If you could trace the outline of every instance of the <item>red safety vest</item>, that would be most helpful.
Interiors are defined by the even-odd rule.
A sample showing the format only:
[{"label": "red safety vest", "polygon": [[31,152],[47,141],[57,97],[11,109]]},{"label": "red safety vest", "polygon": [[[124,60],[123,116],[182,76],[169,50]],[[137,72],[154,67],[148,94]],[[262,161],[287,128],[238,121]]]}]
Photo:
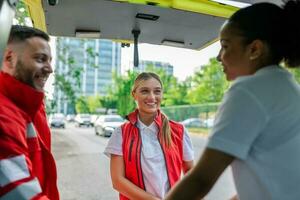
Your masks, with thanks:
[{"label": "red safety vest", "polygon": [[44,102],[44,94],[22,83],[4,72],[0,72],[0,162],[0,170],[2,175],[0,178],[0,198],[13,199],[45,199],[58,200],[59,196],[57,186],[57,176],[55,162],[51,152],[51,138],[46,116]]},{"label": "red safety vest", "polygon": [[[133,111],[135,112],[130,113],[127,117],[129,121],[122,125],[122,134],[123,142],[122,140],[123,157],[125,165],[125,174],[126,178],[139,187],[145,190],[143,175],[141,164],[141,149],[142,143],[140,134],[139,130],[136,125],[137,122],[138,110]],[[180,124],[170,120],[170,124],[172,141],[173,145],[169,149],[160,139],[159,141],[161,145],[165,160],[166,168],[167,173],[170,186],[171,187],[175,186],[174,185],[180,178],[182,170],[183,154],[183,126]],[[159,131],[158,136],[160,136],[162,127],[162,115],[159,110],[158,113],[154,120],[159,127]],[[127,200],[129,199],[120,193],[120,200]]]}]

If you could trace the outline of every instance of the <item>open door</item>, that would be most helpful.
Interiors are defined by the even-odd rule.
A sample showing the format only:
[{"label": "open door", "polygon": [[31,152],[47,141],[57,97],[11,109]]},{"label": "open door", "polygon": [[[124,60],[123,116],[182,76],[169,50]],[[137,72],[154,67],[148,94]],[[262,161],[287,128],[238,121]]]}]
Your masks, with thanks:
[{"label": "open door", "polygon": [[5,47],[6,47],[7,42],[11,26],[13,21],[13,17],[14,17],[17,0],[16,1],[0,0],[0,63],[2,63],[2,59]]}]

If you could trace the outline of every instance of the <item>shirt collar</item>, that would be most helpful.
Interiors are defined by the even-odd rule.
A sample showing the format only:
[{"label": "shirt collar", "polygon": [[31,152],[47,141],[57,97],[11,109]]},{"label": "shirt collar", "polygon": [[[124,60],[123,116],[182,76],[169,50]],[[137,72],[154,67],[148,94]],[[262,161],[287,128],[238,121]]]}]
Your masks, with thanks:
[{"label": "shirt collar", "polygon": [[233,83],[232,85],[235,84],[239,83],[249,78],[251,78],[255,76],[258,76],[266,74],[276,70],[279,71],[285,72],[287,71],[280,66],[276,65],[270,65],[262,68],[261,68],[258,70],[252,75],[241,76],[236,79]]},{"label": "shirt collar", "polygon": [[[138,112],[139,113],[138,109],[134,109],[136,110],[134,111],[133,112],[128,114],[126,117],[126,119],[132,123],[132,124],[136,124],[138,119],[137,120],[138,116]],[[163,116],[159,108],[157,111],[157,115],[155,116],[154,121],[157,125],[157,126],[161,127],[162,126],[163,118],[162,120]]]},{"label": "shirt collar", "polygon": [[273,70],[277,70],[282,69],[280,66],[276,65],[271,65],[269,66],[268,66],[261,68],[255,72],[255,75],[258,75],[266,73],[269,71]]},{"label": "shirt collar", "polygon": [[158,132],[158,128],[154,120],[149,126],[146,126],[140,119],[138,115],[137,122],[137,127],[141,130],[149,129],[151,132]]},{"label": "shirt collar", "polygon": [[44,95],[44,93],[37,90],[23,83],[16,79],[12,76],[4,72],[0,72],[0,93],[1,93],[9,99],[18,107],[22,110],[24,111],[33,119],[36,113],[39,109],[43,103]]}]

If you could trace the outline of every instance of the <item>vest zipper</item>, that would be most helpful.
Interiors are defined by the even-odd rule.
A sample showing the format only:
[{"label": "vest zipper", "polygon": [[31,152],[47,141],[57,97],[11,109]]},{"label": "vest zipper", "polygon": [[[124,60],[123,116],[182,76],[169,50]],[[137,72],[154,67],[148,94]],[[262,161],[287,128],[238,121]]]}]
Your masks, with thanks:
[{"label": "vest zipper", "polygon": [[[141,162],[141,156],[142,152],[141,154],[142,146],[142,137],[140,131],[140,129],[138,129],[138,133],[139,135],[137,143],[138,144],[139,144],[139,139],[140,140],[141,140],[140,144],[141,143],[140,147],[139,160],[140,161],[138,164],[138,158],[137,160],[138,154],[138,153],[136,155],[136,161],[137,171],[138,179],[141,186],[140,180],[141,181],[144,187],[144,191],[146,191],[146,186],[144,180],[142,167]],[[140,168],[141,176],[140,178],[139,170]],[[136,151],[137,153],[138,151],[138,146],[137,144],[137,148]],[[140,166],[139,168],[137,167]]]},{"label": "vest zipper", "polygon": [[130,142],[129,153],[129,161],[131,161],[132,150],[134,141],[134,137],[132,137]]}]

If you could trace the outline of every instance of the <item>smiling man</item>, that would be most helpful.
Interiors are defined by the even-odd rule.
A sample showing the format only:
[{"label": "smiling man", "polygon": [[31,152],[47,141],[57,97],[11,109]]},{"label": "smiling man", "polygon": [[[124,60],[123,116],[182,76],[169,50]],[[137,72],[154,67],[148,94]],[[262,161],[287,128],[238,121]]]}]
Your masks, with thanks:
[{"label": "smiling man", "polygon": [[52,58],[49,43],[48,45],[49,37],[46,33],[33,28],[22,26],[13,26],[10,33],[7,46],[5,50],[0,75],[0,179],[0,199],[45,199],[58,200],[59,198],[57,187],[57,178],[55,162],[51,153],[51,141],[50,130],[47,123],[45,111],[44,98],[44,86],[49,76],[53,71],[50,63]]}]

